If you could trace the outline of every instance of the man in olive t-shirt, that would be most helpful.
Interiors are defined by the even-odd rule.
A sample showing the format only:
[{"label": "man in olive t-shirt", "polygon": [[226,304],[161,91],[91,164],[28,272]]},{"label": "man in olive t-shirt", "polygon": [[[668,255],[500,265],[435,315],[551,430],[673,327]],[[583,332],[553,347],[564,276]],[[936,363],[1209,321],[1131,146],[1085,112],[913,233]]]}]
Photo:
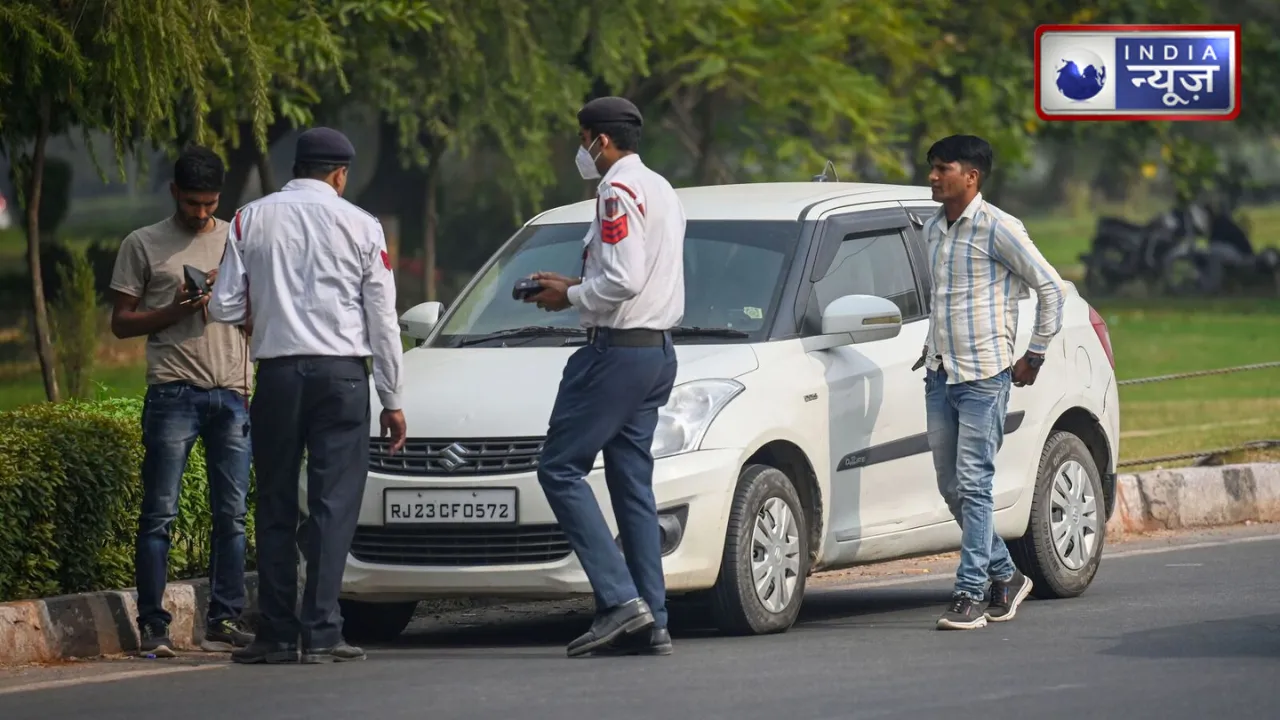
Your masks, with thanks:
[{"label": "man in olive t-shirt", "polygon": [[182,476],[196,438],[204,440],[212,516],[210,594],[204,650],[227,652],[250,643],[253,637],[239,621],[245,604],[244,571],[246,548],[245,519],[251,457],[248,403],[251,381],[247,336],[250,329],[208,321],[208,286],[201,295],[185,285],[184,264],[206,273],[212,284],[228,238],[228,223],[214,218],[225,173],[223,162],[209,149],[191,146],[176,160],[171,190],[177,209],[171,217],[133,232],[121,243],[110,286],[116,293],[111,323],[113,333],[120,338],[146,336],[147,388],[141,422],[145,456],[141,470],[143,497],[135,553],[140,651],[160,657],[174,657],[168,628],[172,616],[163,608],[171,525],[178,512]]}]

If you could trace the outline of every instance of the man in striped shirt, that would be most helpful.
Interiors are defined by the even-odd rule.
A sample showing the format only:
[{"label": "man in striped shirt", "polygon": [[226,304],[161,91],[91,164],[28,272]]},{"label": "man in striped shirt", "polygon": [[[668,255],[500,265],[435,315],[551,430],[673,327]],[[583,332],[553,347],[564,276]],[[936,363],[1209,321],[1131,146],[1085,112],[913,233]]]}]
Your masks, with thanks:
[{"label": "man in striped shirt", "polygon": [[[1002,539],[993,530],[993,493],[994,459],[1001,445],[1010,387],[1034,384],[1050,341],[1061,329],[1064,282],[1031,241],[1021,221],[983,200],[980,190],[992,167],[992,149],[985,140],[961,134],[937,141],[927,153],[933,198],[943,206],[923,227],[934,279],[929,331],[922,361],[927,365],[926,390],[928,433],[941,494],[962,529],[961,557],[952,602],[937,622],[938,629],[972,629],[1013,618],[1019,604],[1031,590],[1032,581],[1017,570]],[[1014,343],[1018,321],[1018,304],[1030,288],[1038,298],[1033,335],[1023,356],[1015,360]],[[991,584],[989,599],[985,592],[988,579]]]}]

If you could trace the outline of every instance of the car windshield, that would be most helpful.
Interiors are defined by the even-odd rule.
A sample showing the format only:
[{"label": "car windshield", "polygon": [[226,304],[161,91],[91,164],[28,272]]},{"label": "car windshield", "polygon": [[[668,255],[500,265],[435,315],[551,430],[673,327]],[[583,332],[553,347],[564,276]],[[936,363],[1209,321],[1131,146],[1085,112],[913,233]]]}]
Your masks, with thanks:
[{"label": "car windshield", "polygon": [[[762,340],[768,331],[800,230],[799,221],[733,221],[688,221],[684,249],[685,313],[676,343],[709,343],[755,342]],[[444,347],[491,347],[503,345],[538,346],[583,343],[579,314],[575,308],[554,314],[511,298],[512,287],[519,279],[539,271],[552,271],[573,277],[581,275],[583,242],[589,223],[528,225],[483,269],[482,274],[459,299],[432,345]],[[699,328],[713,332],[692,331],[687,328]]]}]

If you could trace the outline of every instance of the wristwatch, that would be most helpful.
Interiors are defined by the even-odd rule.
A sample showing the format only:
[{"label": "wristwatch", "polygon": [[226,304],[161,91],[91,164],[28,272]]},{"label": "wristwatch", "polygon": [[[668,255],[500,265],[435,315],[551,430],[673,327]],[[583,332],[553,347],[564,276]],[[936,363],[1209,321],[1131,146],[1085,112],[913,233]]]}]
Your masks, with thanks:
[{"label": "wristwatch", "polygon": [[1045,359],[1044,355],[1028,352],[1024,356],[1024,358],[1030,367],[1037,370],[1043,365]]}]

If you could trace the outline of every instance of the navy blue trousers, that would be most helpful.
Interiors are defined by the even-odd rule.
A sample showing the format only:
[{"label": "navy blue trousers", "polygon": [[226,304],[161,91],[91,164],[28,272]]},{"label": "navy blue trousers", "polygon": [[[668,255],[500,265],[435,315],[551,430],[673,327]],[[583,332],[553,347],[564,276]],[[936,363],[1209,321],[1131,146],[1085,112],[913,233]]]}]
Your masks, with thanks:
[{"label": "navy blue trousers", "polygon": [[[659,528],[652,484],[653,461],[651,447],[660,409],[668,401],[678,368],[676,356],[669,335],[660,347],[623,347],[609,344],[607,332],[602,332],[594,342],[576,351],[567,362],[547,432],[537,476],[552,509],[593,587],[598,613],[642,596],[654,614],[656,627],[666,627],[667,619]],[[597,455],[603,450],[606,481],[622,546],[619,551],[594,494],[585,480]]]}]

